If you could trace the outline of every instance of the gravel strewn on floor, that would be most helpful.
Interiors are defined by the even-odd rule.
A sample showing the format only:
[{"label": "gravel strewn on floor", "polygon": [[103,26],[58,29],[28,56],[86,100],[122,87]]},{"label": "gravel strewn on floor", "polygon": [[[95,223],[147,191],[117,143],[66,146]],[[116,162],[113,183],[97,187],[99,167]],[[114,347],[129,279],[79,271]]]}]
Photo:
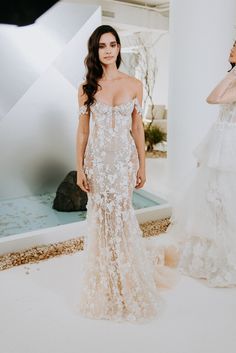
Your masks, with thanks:
[{"label": "gravel strewn on floor", "polygon": [[[17,266],[29,263],[37,263],[40,261],[44,260],[58,256],[75,253],[75,252],[83,250],[84,238],[81,234],[81,236],[65,241],[47,245],[35,246],[35,247],[17,252],[13,252],[5,254],[0,257],[0,271],[8,269]],[[140,225],[144,237],[148,237],[156,235],[165,232],[167,228],[170,223],[170,218],[159,220],[146,222]]]},{"label": "gravel strewn on floor", "polygon": [[170,218],[165,218],[165,219],[153,221],[146,222],[142,224],[140,224],[140,227],[143,232],[143,236],[146,237],[158,235],[165,232],[167,228],[170,224]]},{"label": "gravel strewn on floor", "polygon": [[145,154],[146,158],[167,158],[167,152],[163,151],[154,151],[156,150],[149,152],[146,151]]}]

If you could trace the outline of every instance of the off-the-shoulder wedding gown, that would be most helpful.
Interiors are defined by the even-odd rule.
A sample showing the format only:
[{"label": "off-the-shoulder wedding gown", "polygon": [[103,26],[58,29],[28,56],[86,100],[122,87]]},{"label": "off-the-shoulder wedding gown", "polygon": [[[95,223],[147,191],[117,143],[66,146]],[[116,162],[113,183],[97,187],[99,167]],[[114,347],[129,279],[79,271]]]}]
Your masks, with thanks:
[{"label": "off-the-shoulder wedding gown", "polygon": [[[84,156],[84,168],[91,191],[88,193],[87,216],[88,231],[85,239],[81,289],[79,296],[79,311],[84,316],[96,319],[108,319],[118,321],[144,322],[157,316],[162,306],[162,301],[159,295],[159,287],[169,287],[175,280],[175,276],[172,271],[164,265],[165,247],[154,244],[143,238],[132,204],[132,195],[136,182],[136,176],[139,165],[138,155],[135,143],[131,133],[132,112],[136,109],[136,118],[142,116],[142,109],[136,97],[122,104],[115,106],[111,106],[99,101],[90,106],[93,119],[93,127],[89,137]],[[82,106],[78,112],[83,115],[86,111],[86,106]]]}]

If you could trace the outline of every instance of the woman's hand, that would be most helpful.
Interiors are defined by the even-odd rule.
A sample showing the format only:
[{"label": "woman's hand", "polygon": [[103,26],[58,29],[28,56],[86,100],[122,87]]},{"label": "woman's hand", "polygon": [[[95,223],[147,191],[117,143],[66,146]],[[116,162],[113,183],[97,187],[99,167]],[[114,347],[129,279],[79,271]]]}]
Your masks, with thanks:
[{"label": "woman's hand", "polygon": [[136,184],[135,188],[137,189],[142,188],[146,180],[145,169],[140,167],[137,172],[136,180]]},{"label": "woman's hand", "polygon": [[80,170],[81,171],[77,171],[77,184],[83,191],[88,192],[90,191],[89,185],[87,179],[87,178],[84,172]]}]

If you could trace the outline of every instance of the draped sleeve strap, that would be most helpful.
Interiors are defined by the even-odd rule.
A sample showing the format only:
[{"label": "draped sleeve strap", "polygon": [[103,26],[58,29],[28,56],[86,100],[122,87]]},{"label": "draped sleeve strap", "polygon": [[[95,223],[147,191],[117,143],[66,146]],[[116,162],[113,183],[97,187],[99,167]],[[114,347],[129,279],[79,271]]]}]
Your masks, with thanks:
[{"label": "draped sleeve strap", "polygon": [[82,115],[89,115],[89,111],[86,105],[81,105],[83,106],[79,107],[79,117]]},{"label": "draped sleeve strap", "polygon": [[141,117],[143,117],[144,113],[144,111],[139,102],[137,97],[135,97],[134,102],[134,108]]}]

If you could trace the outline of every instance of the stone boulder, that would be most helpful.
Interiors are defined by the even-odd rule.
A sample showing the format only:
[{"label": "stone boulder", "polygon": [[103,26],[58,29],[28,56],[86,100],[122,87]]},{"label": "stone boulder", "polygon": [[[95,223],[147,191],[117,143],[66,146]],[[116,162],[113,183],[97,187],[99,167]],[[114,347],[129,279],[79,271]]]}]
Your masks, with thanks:
[{"label": "stone boulder", "polygon": [[68,212],[75,211],[86,211],[86,206],[88,198],[87,197],[87,193],[82,190],[76,183],[77,175],[77,171],[70,171],[66,176],[57,189],[55,199],[54,199],[52,208],[58,211]]}]

